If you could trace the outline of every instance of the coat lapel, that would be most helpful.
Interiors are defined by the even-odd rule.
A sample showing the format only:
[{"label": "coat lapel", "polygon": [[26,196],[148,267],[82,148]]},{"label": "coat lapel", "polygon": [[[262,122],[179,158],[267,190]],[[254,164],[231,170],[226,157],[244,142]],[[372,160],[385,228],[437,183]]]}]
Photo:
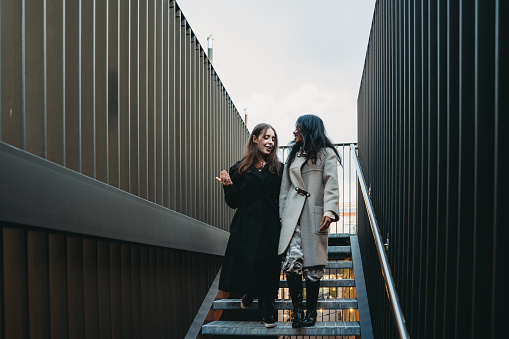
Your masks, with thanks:
[{"label": "coat lapel", "polygon": [[281,218],[282,225],[278,249],[278,253],[281,255],[286,251],[294,233],[297,224],[301,215],[303,207],[306,201],[307,197],[303,196],[296,192],[295,188],[298,187],[307,190],[304,184],[301,172],[302,168],[306,161],[306,157],[296,157],[290,166],[288,180],[283,177],[283,181],[287,180],[292,184],[286,186],[288,189],[287,196],[284,202]]},{"label": "coat lapel", "polygon": [[304,184],[301,173],[301,169],[307,159],[304,157],[296,157],[294,161],[292,163],[290,169],[290,177],[292,184],[296,187],[303,188],[301,189],[307,190],[307,189]]}]

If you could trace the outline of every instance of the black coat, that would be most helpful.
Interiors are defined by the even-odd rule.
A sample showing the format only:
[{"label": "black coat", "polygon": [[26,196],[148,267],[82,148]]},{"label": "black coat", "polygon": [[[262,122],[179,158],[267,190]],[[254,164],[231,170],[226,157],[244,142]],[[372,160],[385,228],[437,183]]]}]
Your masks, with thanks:
[{"label": "black coat", "polygon": [[278,288],[281,265],[281,258],[277,253],[281,225],[279,218],[279,208],[278,203],[281,180],[276,173],[270,173],[267,165],[260,171],[255,168],[245,174],[239,174],[238,169],[241,161],[239,161],[231,167],[229,172],[233,185],[224,186],[225,198],[227,205],[237,210],[233,218],[230,229],[230,235],[224,259],[219,285],[219,289],[228,292],[251,292],[259,295],[275,293]]}]

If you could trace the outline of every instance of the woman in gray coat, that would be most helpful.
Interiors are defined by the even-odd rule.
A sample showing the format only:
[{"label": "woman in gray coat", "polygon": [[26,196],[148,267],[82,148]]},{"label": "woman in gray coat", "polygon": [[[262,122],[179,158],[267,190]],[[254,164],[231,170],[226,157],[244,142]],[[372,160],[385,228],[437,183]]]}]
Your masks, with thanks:
[{"label": "woman in gray coat", "polygon": [[[323,122],[320,118],[314,115],[302,115],[296,122],[295,138],[283,174],[279,199],[281,221],[282,225],[279,244],[278,253],[285,256],[283,268],[287,278],[295,314],[292,326],[296,328],[315,325],[317,316],[316,305],[319,293],[320,281],[327,263],[328,230],[330,223],[339,219],[339,193],[337,173],[337,163],[341,163],[340,156],[326,134]],[[307,302],[307,312],[304,318],[303,293],[302,277],[306,278]]]}]

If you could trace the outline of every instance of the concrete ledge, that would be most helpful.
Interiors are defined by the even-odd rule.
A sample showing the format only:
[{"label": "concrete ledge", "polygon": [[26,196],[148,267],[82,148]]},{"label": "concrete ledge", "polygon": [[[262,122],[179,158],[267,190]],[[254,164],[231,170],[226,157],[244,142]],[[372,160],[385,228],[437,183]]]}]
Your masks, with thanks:
[{"label": "concrete ledge", "polygon": [[227,232],[158,205],[113,187],[4,143],[0,142],[0,221],[10,222],[23,225],[118,240],[223,256],[229,236]]}]

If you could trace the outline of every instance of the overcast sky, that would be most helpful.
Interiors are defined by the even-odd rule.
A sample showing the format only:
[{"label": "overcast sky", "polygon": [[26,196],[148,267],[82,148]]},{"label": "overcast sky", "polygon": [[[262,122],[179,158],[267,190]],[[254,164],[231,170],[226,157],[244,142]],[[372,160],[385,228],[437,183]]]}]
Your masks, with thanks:
[{"label": "overcast sky", "polygon": [[314,1],[292,0],[254,1],[246,0],[176,0],[203,47],[207,49],[207,36],[212,32],[214,39],[213,66],[241,115],[247,107],[249,131],[256,123],[266,122],[274,126],[278,134],[280,145],[285,145],[291,140],[295,122],[299,115],[311,113],[318,115],[324,120],[328,134],[334,142],[357,142],[356,103],[369,35],[375,0],[324,0]]}]

